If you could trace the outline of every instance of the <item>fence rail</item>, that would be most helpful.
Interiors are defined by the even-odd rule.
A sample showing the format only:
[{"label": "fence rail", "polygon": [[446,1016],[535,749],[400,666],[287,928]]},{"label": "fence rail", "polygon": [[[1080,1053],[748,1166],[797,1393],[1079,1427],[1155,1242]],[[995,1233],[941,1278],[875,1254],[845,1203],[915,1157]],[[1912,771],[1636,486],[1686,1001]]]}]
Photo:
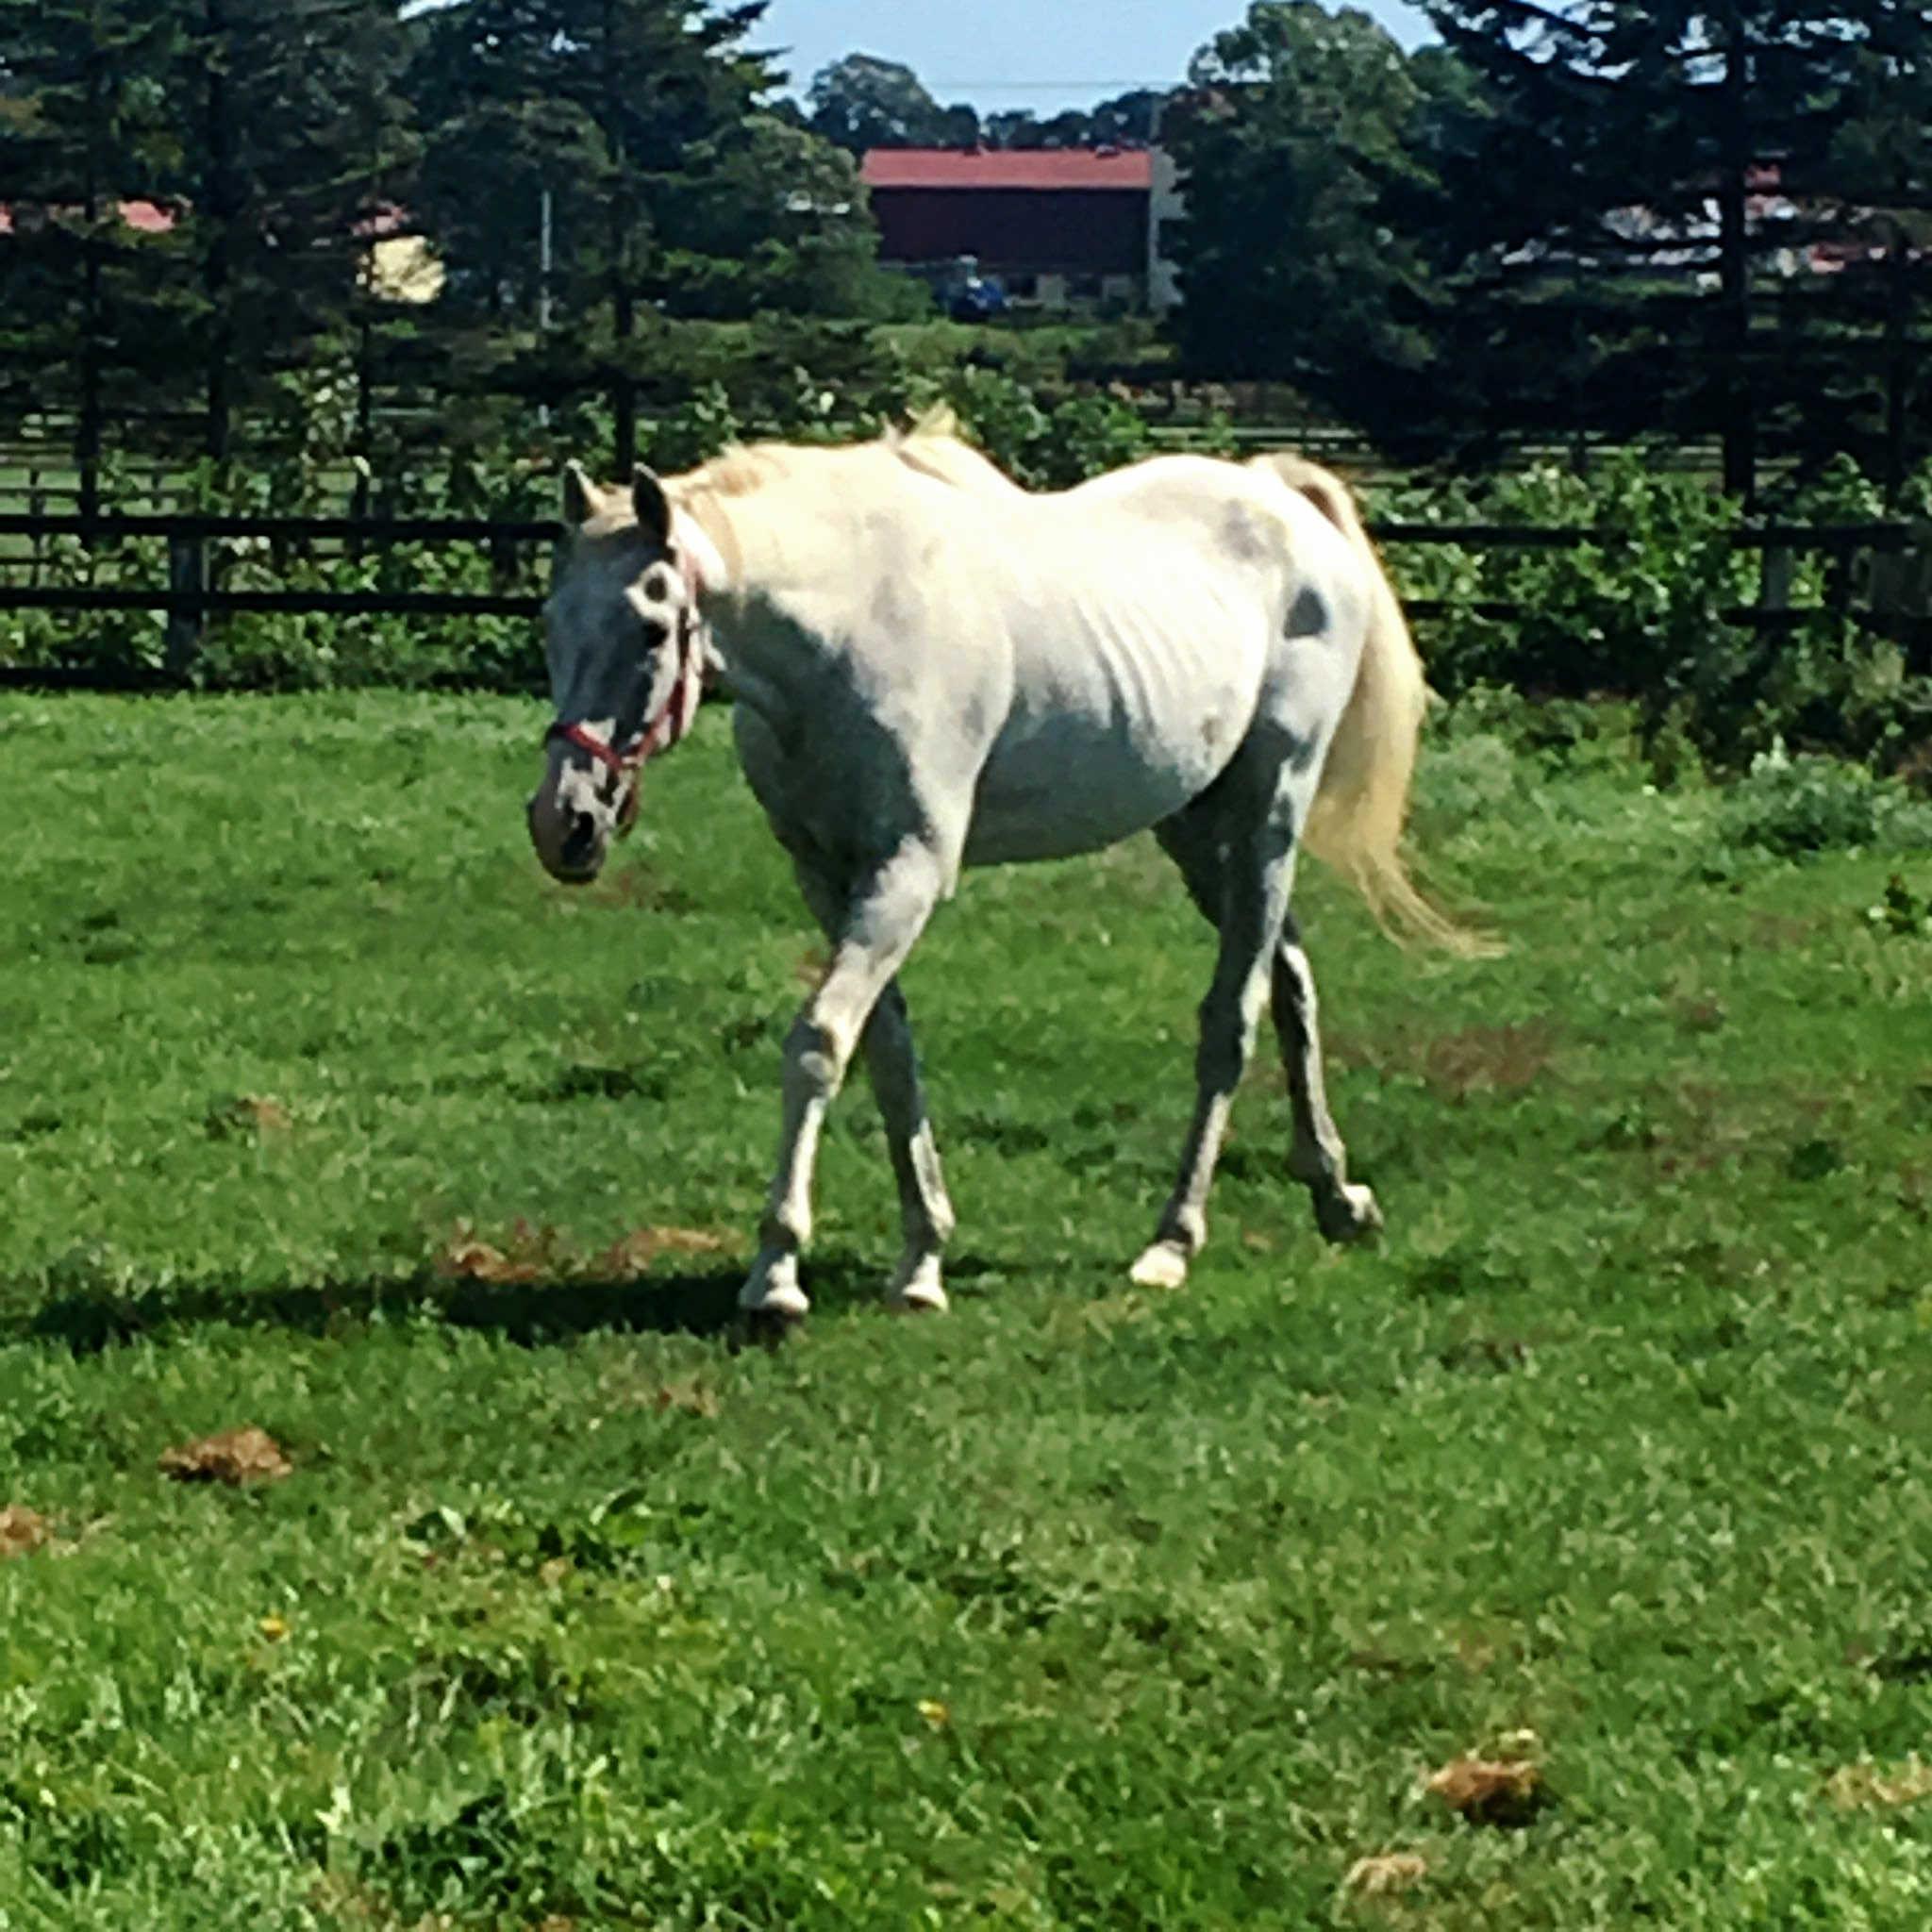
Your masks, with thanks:
[{"label": "fence rail", "polygon": [[[233,614],[301,614],[420,618],[536,618],[541,608],[538,594],[513,589],[517,552],[557,543],[564,530],[556,521],[458,518],[248,515],[156,512],[27,514],[0,512],[0,538],[28,539],[32,551],[0,556],[0,610],[154,611],[169,618],[165,679],[190,672],[208,620]],[[1914,659],[1932,656],[1932,618],[1924,585],[1932,579],[1932,536],[1924,525],[1902,522],[1861,522],[1828,525],[1770,524],[1740,528],[1727,535],[1733,548],[1762,555],[1758,602],[1724,611],[1724,621],[1774,633],[1804,625],[1811,612],[1790,605],[1792,558],[1805,552],[1831,558],[1826,604],[1904,641]],[[490,551],[501,589],[491,591],[422,591],[308,588],[230,590],[223,587],[224,545],[253,541],[271,544],[271,558],[309,543],[340,544],[365,556],[404,545],[476,545]],[[1489,524],[1387,522],[1372,533],[1387,547],[1456,545],[1477,550],[1574,550],[1625,542],[1628,534],[1612,528]],[[35,574],[43,544],[53,539],[75,539],[84,545],[156,542],[167,545],[167,581],[151,585],[50,584],[18,579],[22,568]],[[1519,604],[1417,599],[1407,601],[1408,614],[1424,624],[1454,611],[1506,622],[1526,613]],[[1854,567],[1861,557],[1901,558],[1905,594],[1882,586],[1854,612]],[[85,676],[0,666],[0,684],[78,682]]]},{"label": "fence rail", "polygon": [[336,591],[315,589],[290,591],[226,591],[215,588],[143,589],[75,586],[0,586],[0,608],[165,612],[172,615],[267,614],[280,613],[427,617],[482,616],[536,617],[543,601],[535,595],[452,592]]},{"label": "fence rail", "polygon": [[[1357,429],[1301,422],[1235,423],[1155,413],[1146,422],[1152,448],[1165,453],[1234,451],[1242,455],[1289,448],[1376,483],[1400,480],[1413,474],[1407,466],[1386,458]],[[77,426],[72,418],[51,414],[0,435],[0,505],[24,505],[29,514],[83,501],[83,489],[75,455]],[[130,447],[116,442],[110,453],[115,489],[160,506],[191,490],[196,458],[159,453],[149,442],[138,441]],[[1508,442],[1507,467],[1543,462],[1572,467],[1582,458],[1595,463],[1629,452],[1630,444],[1542,435]],[[1721,470],[1721,452],[1715,443],[1690,442],[1643,452],[1648,464],[1673,472],[1714,475]],[[173,421],[185,429],[199,429],[199,416],[162,411],[158,416],[119,420],[119,425],[148,437],[157,422]],[[354,473],[347,457],[325,461],[323,471],[347,491]],[[271,438],[248,438],[249,454],[262,458],[292,453]],[[430,419],[429,412],[381,410],[381,417],[394,427]],[[784,435],[781,425],[746,425],[746,436]],[[1761,466],[1767,481],[1790,464],[1771,457]],[[857,421],[847,425],[854,440],[872,433],[868,425]],[[420,467],[427,472],[438,466],[426,458]]]},{"label": "fence rail", "polygon": [[289,517],[131,511],[88,517],[78,513],[0,513],[0,536],[71,537],[85,541],[263,539],[287,542],[337,540],[358,541],[372,547],[404,543],[475,542],[496,544],[554,542],[563,534],[556,522],[450,518],[359,518],[352,516]]},{"label": "fence rail", "polygon": [[[358,541],[371,547],[403,543],[477,542],[496,545],[557,542],[565,531],[553,520],[510,521],[456,518],[288,517],[133,511],[99,515],[0,513],[0,536],[73,537],[86,541],[179,540]],[[1454,544],[1478,548],[1579,548],[1624,541],[1629,534],[1612,527],[1463,523],[1384,522],[1373,528],[1377,541],[1391,544]],[[1781,524],[1740,527],[1728,536],[1733,547],[1747,550],[1898,549],[1919,535],[1919,526],[1905,521],[1881,521],[1825,525]]]}]

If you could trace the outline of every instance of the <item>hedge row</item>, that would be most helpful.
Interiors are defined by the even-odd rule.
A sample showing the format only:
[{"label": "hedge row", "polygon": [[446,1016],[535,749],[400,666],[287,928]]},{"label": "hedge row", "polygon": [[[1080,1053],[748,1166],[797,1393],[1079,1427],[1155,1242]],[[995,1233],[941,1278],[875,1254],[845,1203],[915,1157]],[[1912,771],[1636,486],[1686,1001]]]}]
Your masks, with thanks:
[{"label": "hedge row", "polygon": [[[1486,686],[1558,698],[1619,693],[1638,701],[1645,743],[1661,770],[1684,759],[1738,769],[1779,745],[1837,753],[1932,781],[1932,680],[1907,675],[1900,651],[1828,608],[1823,557],[1799,558],[1790,586],[1792,626],[1768,633],[1724,616],[1757,599],[1758,557],[1733,544],[1740,508],[1698,481],[1626,457],[1585,478],[1551,468],[1482,480],[1368,492],[1372,516],[1407,522],[1476,522],[1589,527],[1597,539],[1572,550],[1476,549],[1454,544],[1400,546],[1388,560],[1404,594],[1443,607],[1419,629],[1435,685],[1449,697]],[[1042,392],[999,371],[965,365],[895,393],[892,409],[856,419],[800,369],[778,390],[791,403],[747,424],[724,384],[709,384],[647,425],[646,445],[660,467],[674,471],[754,430],[829,441],[945,397],[989,453],[1032,488],[1059,487],[1146,454],[1150,438],[1141,413],[1107,391]],[[213,628],[196,674],[210,688],[282,690],[365,684],[453,684],[528,691],[541,683],[541,651],[522,621],[254,616],[233,618]],[[307,554],[260,544],[230,546],[224,579],[229,588],[483,591],[539,588],[545,561],[457,547]],[[549,446],[449,456],[442,467],[369,479],[367,495],[378,511],[527,519],[551,513],[559,448],[596,425],[562,423]],[[158,615],[0,611],[0,664],[135,678],[161,665],[164,625]],[[187,478],[195,499],[212,508],[295,514],[341,509],[341,455],[327,446],[328,409],[320,400],[313,443],[232,479]],[[37,569],[42,583],[153,584],[165,571],[156,544],[82,547],[63,541],[43,546]],[[1778,508],[1785,518],[1836,523],[1875,519],[1883,506],[1848,464]],[[1916,491],[1911,511],[1932,514],[1932,477]],[[1481,614],[1497,602],[1520,608],[1507,622]]]}]

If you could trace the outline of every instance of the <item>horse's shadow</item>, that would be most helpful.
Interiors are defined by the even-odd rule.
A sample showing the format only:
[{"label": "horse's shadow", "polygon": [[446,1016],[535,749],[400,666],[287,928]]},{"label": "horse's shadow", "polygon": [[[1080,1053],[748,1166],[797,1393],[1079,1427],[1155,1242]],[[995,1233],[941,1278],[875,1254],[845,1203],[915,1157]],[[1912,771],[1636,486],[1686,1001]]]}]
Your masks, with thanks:
[{"label": "horse's shadow", "polygon": [[[255,1290],[231,1281],[186,1282],[130,1293],[103,1285],[71,1290],[0,1324],[0,1343],[40,1342],[84,1357],[141,1341],[159,1341],[198,1328],[269,1329],[318,1337],[375,1322],[439,1321],[450,1328],[493,1335],[524,1347],[552,1346],[596,1334],[684,1336],[738,1345],[780,1340],[792,1330],[745,1319],[738,1304],[744,1264],[735,1261],[706,1269],[608,1281],[575,1276],[508,1281],[436,1277]],[[834,1252],[813,1262],[806,1275],[817,1320],[857,1315],[879,1301],[880,1273],[875,1257]],[[1004,1273],[997,1265],[963,1257],[957,1272],[965,1279]]]},{"label": "horse's shadow", "polygon": [[198,1328],[271,1329],[317,1337],[371,1323],[437,1320],[452,1328],[491,1334],[528,1347],[558,1343],[595,1333],[644,1333],[719,1337],[733,1328],[741,1270],[721,1268],[639,1280],[605,1281],[577,1277],[504,1281],[426,1279],[252,1290],[230,1282],[191,1282],[134,1292],[90,1289],[61,1294],[0,1327],[0,1340],[53,1343],[81,1356]]}]

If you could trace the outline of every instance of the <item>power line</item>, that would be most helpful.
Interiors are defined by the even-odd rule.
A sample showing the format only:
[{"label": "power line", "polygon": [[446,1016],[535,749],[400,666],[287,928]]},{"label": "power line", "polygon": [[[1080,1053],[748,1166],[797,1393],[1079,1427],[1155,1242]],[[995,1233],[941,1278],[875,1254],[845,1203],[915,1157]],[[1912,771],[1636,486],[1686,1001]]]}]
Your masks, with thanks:
[{"label": "power line", "polygon": [[981,90],[1004,92],[1075,92],[1102,89],[1113,89],[1123,92],[1169,90],[1186,84],[1178,78],[1170,77],[1162,79],[1132,79],[1043,80],[1019,81],[1008,79],[938,79],[923,82],[929,90]]}]

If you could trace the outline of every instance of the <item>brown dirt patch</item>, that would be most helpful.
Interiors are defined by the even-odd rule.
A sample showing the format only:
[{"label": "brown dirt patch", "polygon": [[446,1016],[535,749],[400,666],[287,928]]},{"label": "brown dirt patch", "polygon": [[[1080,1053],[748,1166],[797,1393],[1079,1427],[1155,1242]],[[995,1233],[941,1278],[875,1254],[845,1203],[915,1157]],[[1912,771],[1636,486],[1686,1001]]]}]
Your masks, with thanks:
[{"label": "brown dirt patch", "polygon": [[242,1095],[211,1108],[204,1120],[205,1130],[212,1140],[258,1139],[289,1133],[293,1125],[293,1118],[285,1105],[271,1096]]},{"label": "brown dirt patch", "polygon": [[1340,1032],[1330,1037],[1328,1058],[1338,1067],[1367,1067],[1381,1074],[1420,1078],[1439,1096],[1459,1104],[1477,1094],[1513,1095],[1527,1091],[1551,1071],[1561,1034],[1555,1021],[1540,1018],[1520,1022],[1473,1026],[1431,1037],[1413,1027],[1399,1027],[1374,1037]]},{"label": "brown dirt patch", "polygon": [[1835,1773],[1826,1783],[1826,1795],[1840,1809],[1893,1808],[1922,1801],[1932,1794],[1932,1767],[1914,1757],[1892,1768],[1867,1764],[1847,1766]]},{"label": "brown dirt patch", "polygon": [[163,1474],[180,1482],[215,1483],[236,1487],[279,1481],[292,1474],[293,1465],[274,1440],[262,1429],[250,1425],[165,1450],[158,1462]]},{"label": "brown dirt patch", "polygon": [[1429,1869],[1426,1860],[1418,1854],[1391,1853],[1360,1857],[1350,1868],[1343,1880],[1343,1891],[1357,1896],[1375,1897],[1391,1896],[1412,1889],[1425,1880]]},{"label": "brown dirt patch", "polygon": [[483,1240],[471,1224],[459,1222],[434,1257],[434,1271],[443,1278],[508,1285],[575,1281],[622,1282],[643,1278],[666,1257],[711,1256],[734,1251],[736,1239],[716,1230],[655,1224],[635,1229],[602,1249],[585,1250],[564,1230],[520,1220],[495,1241]]},{"label": "brown dirt patch", "polygon": [[10,1506],[0,1509],[0,1560],[27,1555],[42,1547],[50,1539],[53,1530],[50,1522],[37,1512],[23,1506]]},{"label": "brown dirt patch", "polygon": [[1452,1101],[1463,1101],[1477,1093],[1516,1094],[1532,1088],[1553,1065],[1557,1030],[1549,1021],[1538,1021],[1470,1027],[1434,1041],[1426,1051],[1422,1074],[1432,1090]]},{"label": "brown dirt patch", "polygon": [[1506,1826],[1526,1824],[1546,1798],[1540,1767],[1530,1758],[1488,1759],[1463,1757],[1450,1761],[1424,1779],[1424,1788],[1473,1824]]}]

